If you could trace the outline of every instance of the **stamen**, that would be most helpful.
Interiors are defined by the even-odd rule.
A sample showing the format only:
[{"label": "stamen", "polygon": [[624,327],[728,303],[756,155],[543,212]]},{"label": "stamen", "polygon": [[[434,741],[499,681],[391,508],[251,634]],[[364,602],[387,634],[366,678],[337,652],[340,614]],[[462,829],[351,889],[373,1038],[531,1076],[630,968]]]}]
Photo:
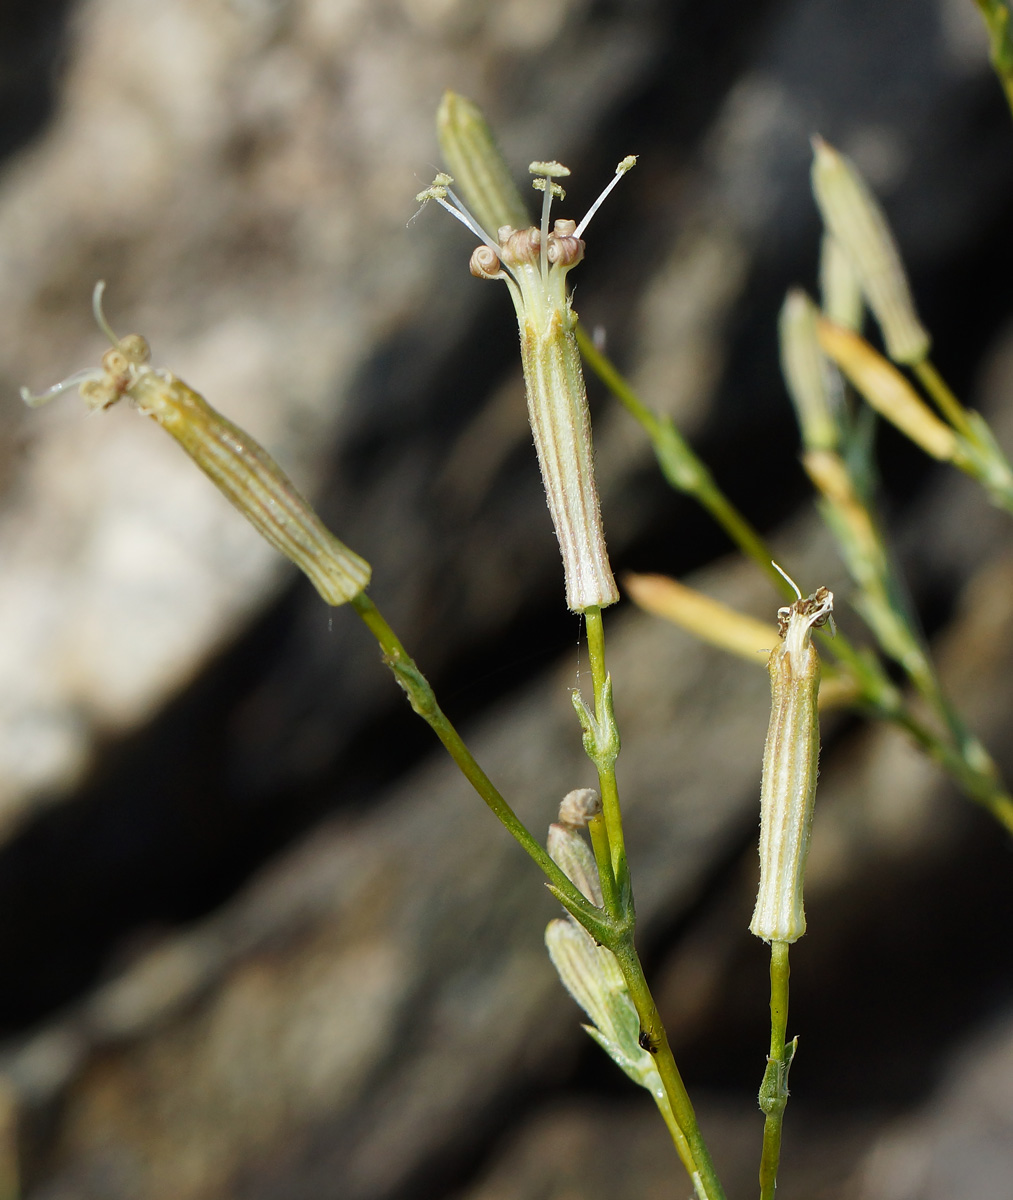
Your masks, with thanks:
[{"label": "stamen", "polygon": [[451,204],[449,205],[444,201],[439,201],[448,211],[452,212],[483,242],[498,253],[499,247],[497,243],[482,227],[460,198],[448,187],[447,192]]},{"label": "stamen", "polygon": [[582,236],[583,232],[604,201],[623,176],[631,170],[636,163],[638,157],[634,155],[628,155],[617,165],[615,173],[612,179],[589,209],[577,227],[575,234],[578,238]]},{"label": "stamen", "polygon": [[100,382],[105,379],[105,372],[98,368],[87,368],[78,371],[39,394],[34,394],[26,387],[20,388],[20,396],[26,405],[33,408],[42,406],[63,393],[90,381]]},{"label": "stamen", "polygon": [[539,177],[532,181],[532,188],[537,191],[545,192],[547,188],[551,191],[552,196],[561,200],[565,198],[566,193],[562,186],[557,183],[548,181],[543,177]]},{"label": "stamen", "polygon": [[[465,226],[470,232],[498,254],[499,246],[486,232],[461,200],[448,185],[454,182],[453,177],[443,172],[439,172],[430,187],[416,194],[416,200],[423,207],[431,200],[436,202]],[[418,216],[418,211],[411,220]]]},{"label": "stamen", "polygon": [[529,172],[540,177],[533,180],[533,188],[543,191],[543,199],[540,228],[541,236],[540,267],[543,277],[547,276],[549,263],[548,256],[549,216],[553,196],[557,195],[562,199],[565,194],[560,185],[550,182],[555,178],[566,177],[570,175],[569,169],[554,160],[552,161],[535,161],[529,164]]},{"label": "stamen", "polygon": [[775,562],[771,559],[771,564],[774,568],[785,580],[795,592],[797,600],[802,600],[802,593],[793,579]]},{"label": "stamen", "polygon": [[102,300],[106,284],[104,280],[100,280],[96,284],[93,291],[92,304],[94,317],[97,324],[114,348],[119,349],[121,342],[106,319],[102,305]]}]

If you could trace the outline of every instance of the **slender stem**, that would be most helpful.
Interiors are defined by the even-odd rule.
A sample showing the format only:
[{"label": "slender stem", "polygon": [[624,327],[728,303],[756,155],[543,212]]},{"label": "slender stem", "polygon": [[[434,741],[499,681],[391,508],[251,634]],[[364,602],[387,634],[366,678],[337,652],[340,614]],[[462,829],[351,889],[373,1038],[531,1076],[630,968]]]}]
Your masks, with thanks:
[{"label": "slender stem", "polygon": [[631,938],[625,938],[618,945],[610,947],[618,962],[637,1011],[643,1033],[650,1044],[677,1123],[686,1140],[681,1144],[676,1140],[676,1147],[687,1171],[701,1193],[710,1200],[723,1200],[724,1193],[700,1129],[693,1106],[676,1063],[662,1022]]},{"label": "slender stem", "polygon": [[[668,1130],[681,1161],[690,1175],[698,1200],[707,1200],[707,1193],[700,1175],[695,1169],[695,1163],[690,1146],[672,1110],[667,1091],[663,1091],[660,1095],[654,1095],[655,1102]],[[7,1200],[1,1193],[0,1200]],[[693,1170],[689,1170],[692,1163]]]},{"label": "slender stem", "polygon": [[771,1031],[769,1055],[759,1095],[759,1105],[765,1116],[762,1153],[759,1174],[761,1200],[773,1200],[780,1157],[783,1116],[788,1097],[788,1073],[795,1050],[795,1043],[786,1046],[786,1027],[788,1008],[789,959],[789,942],[773,941],[771,946],[770,981],[771,986],[770,997]]},{"label": "slender stem", "polygon": [[370,598],[363,592],[349,601],[380,644],[385,660],[408,697],[415,712],[430,725],[464,776],[502,824],[547,876],[552,891],[574,917],[602,944],[614,938],[615,930],[605,914],[582,895],[533,836],[489,779],[440,707],[430,685]]},{"label": "slender stem", "polygon": [[966,410],[928,358],[912,364],[911,368],[942,414],[958,432],[973,440],[974,434]]},{"label": "slender stem", "polygon": [[[631,905],[627,849],[623,835],[623,816],[619,804],[619,790],[616,780],[616,759],[619,753],[618,736],[614,736],[609,750],[595,757],[595,765],[598,769],[598,783],[601,793],[601,810],[605,819],[605,827],[609,835],[609,848],[612,860],[612,872],[619,887],[619,903],[624,909]],[[588,657],[591,661],[591,675],[594,688],[594,717],[600,730],[604,732],[616,722],[612,715],[610,699],[606,692],[610,677],[605,665],[605,627],[601,619],[601,609],[596,607],[586,609]]]},{"label": "slender stem", "polygon": [[969,762],[961,752],[946,743],[905,709],[895,715],[894,720],[950,775],[967,798],[982,806],[1011,834],[1013,834],[1013,798],[994,775]]},{"label": "slender stem", "polygon": [[576,335],[581,354],[589,366],[647,433],[665,478],[676,489],[694,498],[707,510],[736,546],[782,591],[785,582],[771,565],[772,555],[764,539],[727,498],[715,482],[707,466],[692,449],[670,418],[654,411],[642,401],[614,365],[595,345],[582,326],[578,325]]},{"label": "slender stem", "polygon": [[595,720],[599,735],[597,751],[592,757],[597,769],[604,821],[608,839],[612,872],[616,882],[618,910],[612,915],[619,915],[629,922],[633,921],[633,898],[625,846],[615,767],[620,745],[611,704],[611,684],[605,663],[605,642],[601,608],[593,607],[585,610],[589,657],[591,665],[594,692]]},{"label": "slender stem", "polygon": [[[795,597],[790,585],[773,565],[772,548],[723,493],[706,467],[668,418],[655,413],[636,394],[611,361],[597,348],[582,326],[577,326],[577,339],[581,352],[588,364],[644,429],[651,441],[666,479],[678,490],[693,497],[705,508],[734,543],[768,578],[780,594],[792,601]],[[860,656],[839,630],[835,637],[823,631],[820,642],[841,662],[851,668],[859,679],[863,702],[879,710],[878,695],[891,687],[882,674]]]},{"label": "slender stem", "polygon": [[606,668],[604,631],[600,607],[585,610],[595,703],[592,737],[585,733],[585,745],[597,767],[610,860],[619,891],[617,915],[623,931],[604,941],[619,963],[639,1017],[642,1033],[652,1050],[667,1095],[675,1126],[682,1136],[673,1135],[674,1144],[701,1200],[723,1200],[724,1195],[699,1128],[695,1112],[671,1051],[666,1032],[647,983],[633,940],[635,917],[632,889],[626,856],[615,769],[620,744],[611,702],[611,681]]},{"label": "slender stem", "polygon": [[602,890],[604,910],[613,918],[620,919],[622,914],[622,908],[615,876],[611,852],[611,844],[605,816],[603,811],[587,823]]}]

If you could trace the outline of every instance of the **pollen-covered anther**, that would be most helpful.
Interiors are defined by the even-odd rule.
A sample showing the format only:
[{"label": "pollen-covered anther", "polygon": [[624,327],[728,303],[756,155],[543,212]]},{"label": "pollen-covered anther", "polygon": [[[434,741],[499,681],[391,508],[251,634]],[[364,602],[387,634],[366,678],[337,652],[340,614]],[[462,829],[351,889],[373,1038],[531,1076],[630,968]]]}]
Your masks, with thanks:
[{"label": "pollen-covered anther", "polygon": [[541,176],[536,178],[532,182],[532,186],[534,190],[544,192],[549,191],[552,197],[561,200],[565,199],[566,193],[562,186]]},{"label": "pollen-covered anther", "polygon": [[550,263],[569,268],[582,261],[585,249],[585,242],[575,236],[576,223],[568,219],[557,219],[549,239],[547,255]]},{"label": "pollen-covered anther", "polygon": [[416,194],[416,201],[421,204],[425,204],[429,200],[443,200],[447,198],[449,185],[454,182],[453,177],[444,172],[439,172],[429,187]]},{"label": "pollen-covered anther", "polygon": [[470,272],[476,277],[486,279],[498,279],[504,276],[500,257],[490,246],[481,245],[474,250],[470,260]]}]

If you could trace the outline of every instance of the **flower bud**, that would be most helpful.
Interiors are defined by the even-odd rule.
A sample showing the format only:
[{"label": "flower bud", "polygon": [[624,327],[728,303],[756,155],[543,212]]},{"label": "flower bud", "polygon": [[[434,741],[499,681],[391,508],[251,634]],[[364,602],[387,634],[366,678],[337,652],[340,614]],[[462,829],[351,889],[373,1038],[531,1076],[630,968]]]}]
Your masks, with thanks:
[{"label": "flower bud", "polygon": [[446,91],[437,112],[437,134],[443,156],[465,201],[482,227],[488,230],[496,230],[505,225],[520,229],[529,224],[527,209],[496,144],[495,139],[479,108],[468,99],[451,91]]},{"label": "flower bud", "polygon": [[820,295],[823,314],[834,323],[857,332],[861,329],[864,312],[864,303],[861,285],[849,258],[836,237],[829,233],[824,233],[821,243],[819,266]]},{"label": "flower bud", "polygon": [[548,827],[547,848],[550,856],[587,899],[600,908],[603,903],[602,893],[597,866],[589,846],[580,833],[570,826],[562,823],[554,823]]},{"label": "flower bud", "polygon": [[569,792],[560,803],[557,820],[559,824],[574,830],[578,830],[587,826],[588,822],[602,811],[602,802],[597,792],[590,788],[581,788]]},{"label": "flower bud", "polygon": [[813,139],[812,188],[826,228],[837,240],[850,261],[860,282],[867,304],[879,323],[890,359],[908,364],[924,360],[930,348],[930,337],[918,317],[898,250],[882,209],[853,163],[819,137]]},{"label": "flower bud", "polygon": [[[545,943],[552,962],[565,988],[593,1022],[586,1030],[630,1077],[656,1094],[657,1071],[651,1055],[639,1045],[640,1022],[616,958],[607,948],[596,944],[588,932],[568,916],[550,922],[545,931]],[[554,824],[549,827],[547,846],[550,856],[588,899],[600,906],[602,898],[597,868],[590,850],[580,833],[568,825]],[[598,795],[589,788],[569,793],[562,805],[583,810],[593,808]]]},{"label": "flower bud", "polygon": [[959,444],[956,434],[931,411],[904,376],[857,334],[821,318],[818,323],[819,344],[872,407],[927,453],[940,460],[951,461],[958,457]]},{"label": "flower bud", "polygon": [[704,641],[753,662],[763,663],[757,656],[768,651],[776,634],[772,625],[741,613],[719,601],[666,576],[645,574],[627,574],[623,580],[626,591],[638,607],[672,622]]},{"label": "flower bud", "polygon": [[802,289],[792,289],[786,297],[779,316],[780,357],[782,373],[799,422],[804,446],[811,450],[834,449],[839,441],[839,432],[833,413],[828,384],[828,372],[833,369],[827,363],[821,350],[817,330],[819,311]]}]

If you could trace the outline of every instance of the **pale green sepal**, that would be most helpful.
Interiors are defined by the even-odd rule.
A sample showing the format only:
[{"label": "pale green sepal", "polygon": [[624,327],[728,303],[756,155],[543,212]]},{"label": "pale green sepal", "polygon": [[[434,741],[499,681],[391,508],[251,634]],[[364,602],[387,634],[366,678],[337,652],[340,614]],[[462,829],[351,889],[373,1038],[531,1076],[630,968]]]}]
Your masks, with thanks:
[{"label": "pale green sepal", "polygon": [[593,1027],[584,1025],[588,1032],[631,1079],[657,1097],[664,1089],[652,1055],[639,1045],[640,1021],[615,957],[604,947],[596,946],[592,938],[571,920],[560,918],[549,923],[544,937],[549,955],[565,988],[593,1022]]},{"label": "pale green sepal", "polygon": [[586,898],[598,907],[602,907],[603,899],[597,867],[588,844],[578,832],[558,823],[549,826],[547,849],[550,856]]}]

